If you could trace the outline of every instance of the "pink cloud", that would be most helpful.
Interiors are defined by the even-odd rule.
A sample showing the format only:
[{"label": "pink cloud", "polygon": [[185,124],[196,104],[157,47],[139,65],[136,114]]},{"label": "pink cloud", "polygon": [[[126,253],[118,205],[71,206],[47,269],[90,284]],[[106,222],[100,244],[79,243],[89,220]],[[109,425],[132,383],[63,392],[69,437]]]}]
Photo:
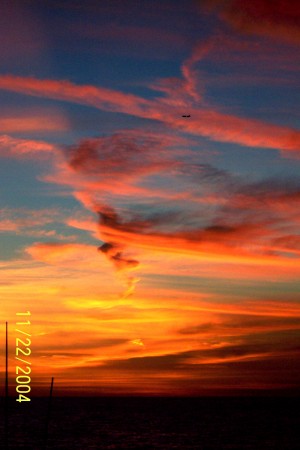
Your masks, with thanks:
[{"label": "pink cloud", "polygon": [[300,131],[289,127],[275,125],[258,120],[243,118],[228,114],[224,114],[212,109],[189,107],[189,113],[191,117],[188,121],[181,118],[182,112],[182,107],[171,107],[167,104],[166,99],[147,100],[132,94],[125,94],[117,91],[91,86],[78,86],[72,83],[64,81],[39,80],[32,78],[26,78],[10,76],[0,76],[0,88],[31,95],[90,105],[103,110],[119,112],[159,121],[167,125],[198,136],[204,136],[216,141],[227,142],[253,147],[260,147],[277,149],[291,156],[299,154],[300,144]]},{"label": "pink cloud", "polygon": [[[58,222],[63,223],[67,223],[65,218],[70,212],[66,210],[63,211],[51,208],[49,209],[40,209],[38,210],[22,208],[4,208],[0,210],[0,232],[7,233],[12,233],[15,235],[32,236],[36,238],[41,237],[67,241],[67,242],[76,240],[77,236],[71,234],[58,232],[56,229]],[[49,229],[44,229],[45,225],[49,227]]]},{"label": "pink cloud", "polygon": [[124,112],[135,115],[139,115],[142,111],[141,107],[148,103],[141,98],[132,94],[125,94],[119,91],[88,85],[83,86],[79,86],[67,81],[43,80],[39,80],[35,78],[27,78],[12,76],[0,76],[0,88],[30,95],[46,98],[51,98],[59,100],[66,101],[93,106],[100,109],[111,111]]},{"label": "pink cloud", "polygon": [[12,231],[14,232],[19,229],[18,228],[17,223],[16,225],[15,221],[7,219],[2,219],[4,220],[0,220],[0,232],[3,232]]},{"label": "pink cloud", "polygon": [[15,110],[2,110],[0,118],[0,133],[10,134],[15,133],[49,132],[66,131],[70,129],[70,124],[65,115],[59,109],[37,109],[33,108],[26,110],[26,108],[21,110],[17,109]]},{"label": "pink cloud", "polygon": [[177,125],[184,131],[208,137],[213,140],[233,143],[251,147],[255,147],[272,148],[280,150],[284,155],[292,157],[295,155],[299,157],[300,147],[300,131],[287,127],[274,125],[258,120],[241,118],[231,115],[222,113],[212,110],[206,110],[198,111],[190,108],[191,120],[188,122],[179,121]]},{"label": "pink cloud", "polygon": [[[114,176],[118,179],[126,180],[128,176],[132,178],[136,172],[138,177],[147,176],[158,173],[171,167],[176,166],[175,162],[165,155],[158,154],[158,144],[157,139],[152,139],[145,135],[139,139],[137,135],[134,140],[125,134],[115,134],[115,135],[103,138],[91,139],[84,141],[78,146],[71,148],[69,155],[69,167],[76,172],[85,174],[90,177],[94,175],[104,178]],[[161,151],[162,145],[159,148]]]},{"label": "pink cloud", "polygon": [[48,143],[47,142],[32,140],[16,138],[6,135],[0,135],[0,154],[2,157],[25,158],[36,158],[37,155],[41,156],[57,156],[59,152],[58,151],[56,146]]},{"label": "pink cloud", "polygon": [[185,139],[178,139],[159,133],[143,133],[139,130],[129,130],[105,137],[83,140],[78,144],[62,151],[61,158],[57,158],[53,172],[43,177],[44,181],[72,186],[74,197],[80,201],[87,209],[97,212],[100,206],[107,203],[106,198],[123,197],[125,202],[134,199],[150,203],[155,199],[167,199],[177,201],[186,197],[186,193],[182,191],[165,189],[164,191],[158,186],[147,185],[147,181],[153,176],[166,177],[166,173],[173,174],[182,165],[181,158],[189,155],[189,151],[176,149],[175,145],[187,143]]},{"label": "pink cloud", "polygon": [[197,63],[203,59],[210,53],[215,44],[216,39],[211,39],[204,42],[199,42],[194,48],[189,58],[185,60],[181,67],[181,69],[185,82],[183,85],[183,90],[193,98],[197,101],[203,100],[201,95],[200,97],[199,90],[200,78],[194,66]]}]

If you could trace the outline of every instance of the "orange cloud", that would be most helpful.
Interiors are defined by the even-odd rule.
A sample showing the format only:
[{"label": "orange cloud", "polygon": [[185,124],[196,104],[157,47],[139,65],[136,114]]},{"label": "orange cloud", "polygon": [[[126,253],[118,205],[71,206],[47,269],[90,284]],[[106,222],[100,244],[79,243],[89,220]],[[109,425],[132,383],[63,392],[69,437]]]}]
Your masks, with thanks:
[{"label": "orange cloud", "polygon": [[[233,379],[255,369],[258,360],[264,367],[257,375],[257,384],[262,386],[266,366],[276,358],[281,364],[287,357],[294,358],[300,312],[298,304],[287,301],[246,300],[242,302],[211,295],[181,293],[176,290],[165,290],[164,295],[152,286],[152,291],[146,288],[144,298],[142,285],[136,293],[134,298],[113,296],[117,283],[108,267],[92,246],[35,244],[28,252],[35,259],[4,262],[1,266],[7,285],[0,284],[1,297],[6,299],[4,309],[7,317],[14,319],[15,308],[24,308],[25,303],[32,312],[32,363],[36,366],[34,389],[43,383],[44,377],[51,372],[57,378],[60,392],[65,392],[65,386],[75,389],[84,383],[88,392],[90,386],[96,393],[100,387],[107,393],[116,391],[121,376],[126,392],[173,392],[181,392],[181,381],[202,383],[211,388],[225,386],[224,373]],[[250,380],[243,377],[243,387],[249,387]],[[250,364],[236,370],[232,364]],[[276,378],[273,373],[267,384],[275,383]],[[86,380],[86,373],[93,374],[93,381]],[[277,381],[279,387],[284,385],[284,377]],[[140,382],[134,382],[138,369]],[[283,331],[285,335],[284,344],[280,344]],[[47,370],[43,366],[47,357]]]},{"label": "orange cloud", "polygon": [[198,240],[191,235],[182,233],[174,234],[161,234],[153,232],[139,233],[130,228],[130,224],[114,225],[102,222],[100,226],[101,234],[106,241],[118,242],[124,245],[130,244],[134,247],[146,249],[152,249],[153,252],[192,256],[203,261],[208,261],[234,263],[253,263],[262,266],[274,266],[299,267],[300,263],[300,259],[284,257],[275,255],[271,256],[262,252],[240,247],[230,247],[226,242],[225,238],[223,242],[212,240],[201,240],[201,231]]},{"label": "orange cloud", "polygon": [[18,228],[17,224],[13,221],[8,219],[2,219],[4,220],[0,220],[0,232],[14,231],[15,232]]},{"label": "orange cloud", "polygon": [[[299,250],[297,246],[297,202],[300,190],[299,184],[294,180],[268,180],[257,183],[244,183],[235,177],[210,165],[184,161],[185,154],[168,152],[168,138],[161,143],[158,136],[149,136],[131,131],[130,135],[122,134],[85,141],[63,152],[58,151],[53,174],[46,177],[47,181],[68,185],[73,188],[74,196],[89,210],[99,213],[101,218],[99,227],[89,221],[68,217],[62,221],[67,225],[90,232],[93,237],[103,241],[102,252],[117,269],[133,268],[145,260],[143,255],[151,252],[155,255],[177,255],[206,265],[201,272],[213,277],[214,266],[223,267],[222,276],[232,278],[237,264],[242,264],[237,277],[260,277],[258,267],[264,267],[264,276],[272,277],[275,272],[281,277],[295,277],[299,272]],[[59,261],[58,255],[66,255],[71,247],[53,246],[51,250],[40,247],[30,250],[32,255],[46,262]],[[167,180],[171,182],[174,177],[180,181],[180,190],[160,188]],[[122,196],[129,199],[120,212],[111,206]],[[136,279],[128,276],[126,283],[128,292],[132,292]],[[133,200],[137,205],[146,204],[148,208],[140,210],[131,207]],[[150,182],[152,175],[156,176],[156,188],[146,184],[145,180]],[[45,236],[61,239],[65,238],[49,230]],[[159,212],[159,204],[165,201],[165,213]],[[209,211],[212,196],[214,198],[213,209]],[[33,235],[39,236],[38,232],[32,231]],[[201,192],[198,186],[201,180]],[[12,225],[6,222],[6,228]],[[75,237],[66,237],[69,241]]]},{"label": "orange cloud", "polygon": [[26,249],[27,253],[29,254],[36,260],[44,262],[51,264],[67,263],[71,263],[77,261],[83,260],[96,254],[96,250],[94,246],[90,245],[80,244],[71,244],[52,242],[54,243],[37,243],[31,246]]},{"label": "orange cloud", "polygon": [[[233,278],[236,265],[241,264],[237,277],[273,277],[275,273],[280,277],[294,278],[299,272],[299,250],[295,244],[298,224],[297,202],[300,190],[297,180],[266,180],[254,183],[246,183],[228,173],[210,165],[186,161],[184,152],[173,155],[156,136],[142,135],[140,131],[135,138],[133,129],[128,137],[127,133],[84,141],[60,154],[52,174],[47,176],[46,180],[72,187],[75,198],[86,208],[101,215],[99,228],[90,221],[70,218],[64,221],[68,226],[89,231],[94,238],[104,241],[101,252],[119,269],[138,267],[136,263],[144,261],[144,254],[151,252],[155,255],[177,255],[207,265],[201,268],[201,273],[214,277],[214,264],[222,268],[222,278]],[[151,178],[156,175],[156,186],[152,189]],[[128,286],[130,291],[134,279],[128,277]],[[117,204],[123,198],[123,208],[119,211]],[[147,208],[132,207],[133,203],[137,205],[146,205]],[[160,212],[161,201],[164,205],[165,213]],[[175,178],[178,182],[172,187]],[[258,273],[261,266],[265,269]]]}]

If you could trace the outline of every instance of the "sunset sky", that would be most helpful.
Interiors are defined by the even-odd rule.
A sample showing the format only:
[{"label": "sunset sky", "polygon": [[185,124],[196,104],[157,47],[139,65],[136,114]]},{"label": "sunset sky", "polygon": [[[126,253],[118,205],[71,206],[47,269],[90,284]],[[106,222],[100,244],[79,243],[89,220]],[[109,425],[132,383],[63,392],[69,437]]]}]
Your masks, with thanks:
[{"label": "sunset sky", "polygon": [[[14,386],[16,312],[31,311],[32,356],[32,396],[47,388],[53,375],[58,394],[94,394],[200,395],[210,393],[288,389],[296,392],[300,387],[300,300],[300,111],[300,3],[295,0],[204,0],[195,1],[71,0],[16,0],[2,3],[0,19],[0,241],[0,307],[3,350],[6,319],[10,330],[10,383]],[[0,368],[4,380],[4,350]]]}]

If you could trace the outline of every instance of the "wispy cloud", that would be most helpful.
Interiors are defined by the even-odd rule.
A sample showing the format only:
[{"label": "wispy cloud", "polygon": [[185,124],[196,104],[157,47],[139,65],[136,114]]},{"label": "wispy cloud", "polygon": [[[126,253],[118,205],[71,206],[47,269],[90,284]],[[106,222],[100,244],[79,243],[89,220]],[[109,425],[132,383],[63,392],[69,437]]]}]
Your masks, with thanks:
[{"label": "wispy cloud", "polygon": [[18,159],[31,158],[41,157],[54,155],[57,156],[58,152],[56,146],[47,142],[28,139],[17,138],[7,135],[0,135],[0,153],[2,157],[10,157]]},{"label": "wispy cloud", "polygon": [[81,86],[65,81],[43,80],[10,76],[0,76],[0,89],[23,93],[30,95],[89,105],[107,111],[121,112],[143,118],[152,119],[194,135],[203,136],[216,141],[229,142],[246,146],[278,149],[290,156],[298,156],[300,145],[300,132],[296,129],[269,123],[258,120],[250,119],[222,113],[210,108],[204,108],[187,105],[191,117],[188,121],[181,118],[182,112],[182,106],[170,107],[165,99],[148,100],[132,94],[125,94],[121,92],[93,86]]},{"label": "wispy cloud", "polygon": [[33,108],[28,109],[24,108],[22,110],[18,109],[2,110],[0,118],[0,133],[9,134],[17,133],[22,134],[45,132],[49,133],[67,131],[70,129],[70,124],[66,116],[58,109],[41,108],[37,109]]}]

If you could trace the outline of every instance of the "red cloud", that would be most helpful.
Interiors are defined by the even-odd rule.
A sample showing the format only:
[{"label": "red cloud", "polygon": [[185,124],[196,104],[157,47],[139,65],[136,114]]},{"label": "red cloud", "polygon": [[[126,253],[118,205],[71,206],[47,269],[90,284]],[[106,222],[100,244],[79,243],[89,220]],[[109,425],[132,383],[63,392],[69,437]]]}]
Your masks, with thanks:
[{"label": "red cloud", "polygon": [[220,17],[236,29],[244,33],[255,34],[270,37],[277,40],[284,40],[290,43],[300,44],[300,5],[298,0],[253,0],[249,1],[239,0],[202,0],[199,3],[201,7],[205,4],[213,7],[217,7]]},{"label": "red cloud", "polygon": [[134,178],[135,173],[137,178],[153,174],[158,173],[171,167],[175,167],[176,163],[164,155],[159,155],[159,150],[162,150],[162,146],[158,147],[158,140],[146,135],[140,138],[137,136],[134,138],[121,133],[112,136],[82,141],[79,146],[71,148],[69,156],[69,165],[75,172],[105,178],[114,176],[118,179]]},{"label": "red cloud", "polygon": [[227,4],[222,14],[223,18],[240,31],[271,37],[280,40],[285,40],[289,42],[299,44],[300,40],[300,5],[298,0],[251,0],[251,2],[246,2],[242,0],[233,0]]}]

